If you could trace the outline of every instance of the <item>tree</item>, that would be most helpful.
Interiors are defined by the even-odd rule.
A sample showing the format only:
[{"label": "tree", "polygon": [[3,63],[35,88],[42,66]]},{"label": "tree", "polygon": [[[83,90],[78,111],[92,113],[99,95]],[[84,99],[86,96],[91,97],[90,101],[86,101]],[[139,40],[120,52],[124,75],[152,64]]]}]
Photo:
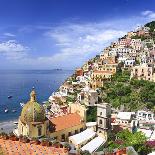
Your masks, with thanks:
[{"label": "tree", "polygon": [[129,146],[133,146],[134,148],[139,154],[146,155],[150,152],[151,149],[150,148],[146,143],[147,138],[145,136],[142,132],[137,132],[133,133],[131,132],[127,129],[126,129],[122,131],[117,134],[116,135],[117,139],[115,141],[111,141],[109,142],[109,146],[107,146],[114,149],[115,148],[121,148]]},{"label": "tree", "polygon": [[87,122],[95,122],[96,121],[97,111],[97,107],[93,106],[95,107],[89,107],[87,111],[87,116],[86,114],[87,117],[86,118]]}]

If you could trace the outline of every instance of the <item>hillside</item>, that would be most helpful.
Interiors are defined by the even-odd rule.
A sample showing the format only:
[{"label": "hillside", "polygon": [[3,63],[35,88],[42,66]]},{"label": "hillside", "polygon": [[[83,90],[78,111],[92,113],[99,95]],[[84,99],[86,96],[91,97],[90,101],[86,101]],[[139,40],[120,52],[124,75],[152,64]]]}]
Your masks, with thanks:
[{"label": "hillside", "polygon": [[155,103],[155,83],[153,82],[142,80],[130,79],[130,74],[128,71],[124,71],[122,72],[117,72],[113,77],[110,82],[106,82],[104,86],[104,87],[101,88],[101,94],[100,96],[102,100],[106,102],[111,103],[114,108],[123,108],[123,104],[124,106],[124,110],[129,111],[135,111],[141,108],[144,109],[142,108],[154,109]]},{"label": "hillside", "polygon": [[[135,111],[139,109],[146,109],[146,108],[151,110],[155,109],[155,83],[153,82],[142,80],[130,79],[130,72],[126,70],[124,71],[119,70],[112,78],[111,81],[107,81],[101,89],[100,98],[100,99],[106,102],[111,103],[114,108],[122,108],[127,111]],[[144,25],[148,27],[149,27],[151,36],[149,37],[154,40],[155,40],[155,21],[153,21]],[[144,38],[143,38],[144,40],[146,39]]]},{"label": "hillside", "polygon": [[151,37],[155,42],[155,21],[151,21],[153,22],[150,22],[144,25],[150,28],[150,33]]}]

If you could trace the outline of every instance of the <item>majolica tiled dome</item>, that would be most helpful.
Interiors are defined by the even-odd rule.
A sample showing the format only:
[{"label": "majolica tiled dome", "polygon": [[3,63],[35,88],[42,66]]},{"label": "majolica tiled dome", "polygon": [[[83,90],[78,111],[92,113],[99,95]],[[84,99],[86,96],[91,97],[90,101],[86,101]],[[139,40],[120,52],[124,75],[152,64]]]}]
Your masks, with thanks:
[{"label": "majolica tiled dome", "polygon": [[43,106],[38,103],[37,104],[36,98],[36,94],[34,90],[32,90],[32,92],[30,94],[30,101],[28,101],[25,105],[22,110],[20,119],[23,123],[28,124],[30,122],[43,122],[45,119],[45,111]]}]

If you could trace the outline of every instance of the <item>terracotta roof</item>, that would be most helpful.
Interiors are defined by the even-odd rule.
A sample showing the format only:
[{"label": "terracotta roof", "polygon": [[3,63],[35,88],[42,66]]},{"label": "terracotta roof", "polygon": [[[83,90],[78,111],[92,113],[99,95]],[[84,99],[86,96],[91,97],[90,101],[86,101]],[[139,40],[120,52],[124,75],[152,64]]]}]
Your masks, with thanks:
[{"label": "terracotta roof", "polygon": [[18,154],[25,155],[43,155],[41,154],[48,155],[56,155],[60,154],[62,155],[66,155],[69,153],[67,152],[62,148],[57,148],[50,146],[50,147],[38,145],[28,143],[24,143],[17,141],[6,140],[0,139],[0,145],[2,149],[2,152],[4,152],[4,155],[20,155]]},{"label": "terracotta roof", "polygon": [[75,113],[71,113],[63,116],[59,116],[54,118],[49,119],[52,124],[53,126],[54,124],[54,131],[64,130],[64,129],[73,127],[74,126],[81,124],[81,118],[79,114]]}]

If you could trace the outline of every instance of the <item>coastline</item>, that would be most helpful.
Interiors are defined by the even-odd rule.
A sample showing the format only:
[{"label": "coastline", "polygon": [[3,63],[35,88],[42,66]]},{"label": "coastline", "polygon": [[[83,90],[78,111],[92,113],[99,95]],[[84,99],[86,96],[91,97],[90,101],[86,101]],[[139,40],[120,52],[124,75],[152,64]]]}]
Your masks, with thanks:
[{"label": "coastline", "polygon": [[17,127],[18,126],[13,123],[18,121],[16,118],[15,120],[11,120],[2,122],[0,122],[0,132],[4,132],[9,133],[13,131],[13,129]]}]

